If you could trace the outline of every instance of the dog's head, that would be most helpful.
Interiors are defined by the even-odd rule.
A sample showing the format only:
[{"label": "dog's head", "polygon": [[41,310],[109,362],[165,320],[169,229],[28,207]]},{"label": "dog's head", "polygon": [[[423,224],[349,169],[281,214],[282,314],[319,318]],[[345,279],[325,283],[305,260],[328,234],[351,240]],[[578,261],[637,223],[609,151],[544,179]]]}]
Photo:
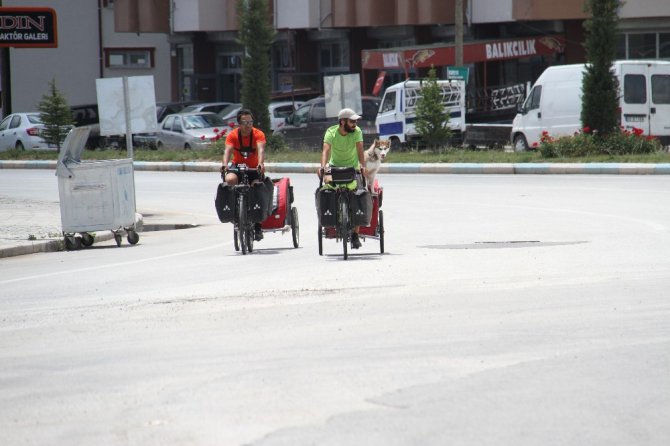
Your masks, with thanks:
[{"label": "dog's head", "polygon": [[384,160],[389,151],[391,147],[391,140],[386,140],[376,139],[372,145],[370,149],[370,156],[380,160]]}]

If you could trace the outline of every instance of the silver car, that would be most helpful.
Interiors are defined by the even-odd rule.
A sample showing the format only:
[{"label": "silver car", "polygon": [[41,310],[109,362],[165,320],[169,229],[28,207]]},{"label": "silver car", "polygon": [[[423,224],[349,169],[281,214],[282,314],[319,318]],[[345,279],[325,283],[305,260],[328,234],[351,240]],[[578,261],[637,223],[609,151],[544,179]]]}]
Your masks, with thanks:
[{"label": "silver car", "polygon": [[57,150],[57,145],[48,144],[43,137],[45,127],[42,121],[40,113],[15,113],[9,115],[0,122],[0,151],[3,151],[15,148],[19,150]]},{"label": "silver car", "polygon": [[220,117],[214,113],[210,112],[198,112],[200,113],[171,114],[166,117],[161,124],[157,133],[156,145],[159,150],[171,149],[174,150],[199,150],[209,148],[213,142],[225,137],[225,134],[228,128]]}]

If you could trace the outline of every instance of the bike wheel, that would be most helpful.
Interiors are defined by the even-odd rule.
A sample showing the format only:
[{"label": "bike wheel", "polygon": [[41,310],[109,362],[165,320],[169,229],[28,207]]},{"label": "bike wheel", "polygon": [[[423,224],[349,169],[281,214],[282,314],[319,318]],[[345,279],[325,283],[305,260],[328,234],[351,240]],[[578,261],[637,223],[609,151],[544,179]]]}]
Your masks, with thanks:
[{"label": "bike wheel", "polygon": [[247,246],[247,250],[250,254],[253,250],[253,245],[255,237],[254,236],[254,229],[253,225],[249,225],[246,230],[247,235],[246,238]]},{"label": "bike wheel", "polygon": [[240,240],[240,247],[242,250],[242,255],[246,255],[247,253],[247,232],[244,228],[240,228],[237,232],[237,234]]},{"label": "bike wheel", "polygon": [[291,221],[292,239],[294,248],[298,248],[299,244],[299,223],[298,212],[297,208],[292,207],[291,210]]},{"label": "bike wheel", "polygon": [[323,227],[320,225],[318,225],[318,245],[319,255],[323,255]]},{"label": "bike wheel", "polygon": [[380,247],[380,253],[383,254],[384,252],[384,234],[383,215],[383,211],[379,209],[378,216],[378,228]]},{"label": "bike wheel", "polygon": [[343,254],[344,260],[348,260],[348,252],[349,234],[350,230],[349,225],[349,205],[344,192],[339,195],[338,212],[339,231],[341,235],[343,247]]}]

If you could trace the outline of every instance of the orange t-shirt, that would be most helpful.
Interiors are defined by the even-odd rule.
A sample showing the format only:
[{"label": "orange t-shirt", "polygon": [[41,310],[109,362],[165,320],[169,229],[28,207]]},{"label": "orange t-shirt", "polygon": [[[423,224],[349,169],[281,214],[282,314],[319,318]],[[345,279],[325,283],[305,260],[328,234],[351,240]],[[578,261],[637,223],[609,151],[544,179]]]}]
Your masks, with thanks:
[{"label": "orange t-shirt", "polygon": [[[225,143],[233,147],[233,153],[232,162],[236,164],[245,163],[248,167],[255,168],[258,166],[258,142],[267,142],[264,133],[260,130],[252,127],[252,133],[246,137],[240,134],[239,128],[232,131],[227,135]],[[240,149],[249,147],[250,145],[252,150],[246,158],[244,156]]]}]

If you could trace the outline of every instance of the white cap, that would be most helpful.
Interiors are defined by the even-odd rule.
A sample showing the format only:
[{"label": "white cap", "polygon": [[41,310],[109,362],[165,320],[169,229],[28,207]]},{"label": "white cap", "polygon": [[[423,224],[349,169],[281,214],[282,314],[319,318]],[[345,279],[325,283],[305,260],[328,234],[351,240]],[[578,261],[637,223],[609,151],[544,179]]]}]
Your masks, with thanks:
[{"label": "white cap", "polygon": [[359,115],[353,110],[349,108],[345,108],[340,111],[338,115],[338,119],[346,119],[357,120],[361,119],[361,116]]}]

